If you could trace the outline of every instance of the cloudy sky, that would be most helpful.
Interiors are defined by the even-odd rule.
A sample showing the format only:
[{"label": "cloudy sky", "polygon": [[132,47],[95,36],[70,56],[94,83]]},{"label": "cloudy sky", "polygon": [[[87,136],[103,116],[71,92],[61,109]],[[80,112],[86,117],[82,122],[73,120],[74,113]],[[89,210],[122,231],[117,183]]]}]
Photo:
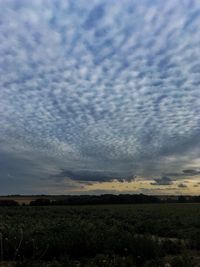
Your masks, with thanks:
[{"label": "cloudy sky", "polygon": [[0,194],[54,194],[117,193],[121,192],[159,194],[200,194],[200,0],[194,0],[129,0],[76,0],[36,0],[32,1],[22,0],[0,0]]}]

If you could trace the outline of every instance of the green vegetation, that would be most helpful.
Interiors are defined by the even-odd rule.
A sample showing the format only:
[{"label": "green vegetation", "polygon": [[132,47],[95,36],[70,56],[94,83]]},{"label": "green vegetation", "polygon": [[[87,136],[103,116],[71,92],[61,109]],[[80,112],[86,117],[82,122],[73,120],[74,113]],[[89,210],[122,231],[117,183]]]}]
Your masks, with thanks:
[{"label": "green vegetation", "polygon": [[48,267],[81,266],[93,267],[98,266],[108,267],[113,266],[126,267],[130,266],[159,267],[164,267],[168,266],[175,267],[187,267],[198,266],[200,251],[200,204],[139,204],[137,205],[60,206],[50,206],[36,207],[30,206],[0,207],[0,256],[1,262],[0,266],[20,267],[31,266],[39,267],[46,266]]}]

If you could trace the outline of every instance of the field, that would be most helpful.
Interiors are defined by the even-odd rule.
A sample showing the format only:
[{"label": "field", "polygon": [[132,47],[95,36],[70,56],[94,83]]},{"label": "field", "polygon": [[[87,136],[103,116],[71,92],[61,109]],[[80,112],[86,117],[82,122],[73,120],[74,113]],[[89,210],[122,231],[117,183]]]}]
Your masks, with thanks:
[{"label": "field", "polygon": [[25,206],[13,207],[0,207],[0,256],[1,262],[0,266],[21,267],[31,266],[62,267],[67,266],[72,267],[84,266],[93,267],[98,266],[109,267],[113,266],[126,267],[132,266],[157,267],[185,267],[200,266],[200,204],[141,204],[137,205],[108,205],[86,206],[58,206],[36,207]]}]

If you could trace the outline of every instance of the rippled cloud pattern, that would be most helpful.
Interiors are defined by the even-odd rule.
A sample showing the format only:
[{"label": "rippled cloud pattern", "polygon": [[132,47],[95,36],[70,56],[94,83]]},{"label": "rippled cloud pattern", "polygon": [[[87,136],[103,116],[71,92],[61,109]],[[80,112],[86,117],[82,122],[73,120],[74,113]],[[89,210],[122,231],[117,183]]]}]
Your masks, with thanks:
[{"label": "rippled cloud pattern", "polygon": [[54,186],[55,190],[64,190],[63,186],[70,189],[79,186],[77,182],[102,182],[116,180],[133,180],[137,177],[158,179],[166,173],[179,172],[187,168],[198,167],[200,134],[200,0],[171,0],[167,1],[157,0],[128,1],[98,0],[89,2],[85,0],[69,1],[36,0],[32,1],[19,0],[0,0],[0,169],[1,192],[35,192],[40,188]]}]

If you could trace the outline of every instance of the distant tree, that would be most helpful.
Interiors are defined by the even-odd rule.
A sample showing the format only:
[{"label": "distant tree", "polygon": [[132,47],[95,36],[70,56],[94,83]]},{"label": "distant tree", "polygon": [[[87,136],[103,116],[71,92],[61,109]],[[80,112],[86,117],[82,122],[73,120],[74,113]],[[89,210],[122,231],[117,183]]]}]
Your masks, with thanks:
[{"label": "distant tree", "polygon": [[187,202],[186,201],[186,197],[184,196],[179,196],[178,198],[178,202],[183,203]]},{"label": "distant tree", "polygon": [[199,203],[200,203],[200,196],[193,196],[195,197],[191,197],[192,202]]}]

